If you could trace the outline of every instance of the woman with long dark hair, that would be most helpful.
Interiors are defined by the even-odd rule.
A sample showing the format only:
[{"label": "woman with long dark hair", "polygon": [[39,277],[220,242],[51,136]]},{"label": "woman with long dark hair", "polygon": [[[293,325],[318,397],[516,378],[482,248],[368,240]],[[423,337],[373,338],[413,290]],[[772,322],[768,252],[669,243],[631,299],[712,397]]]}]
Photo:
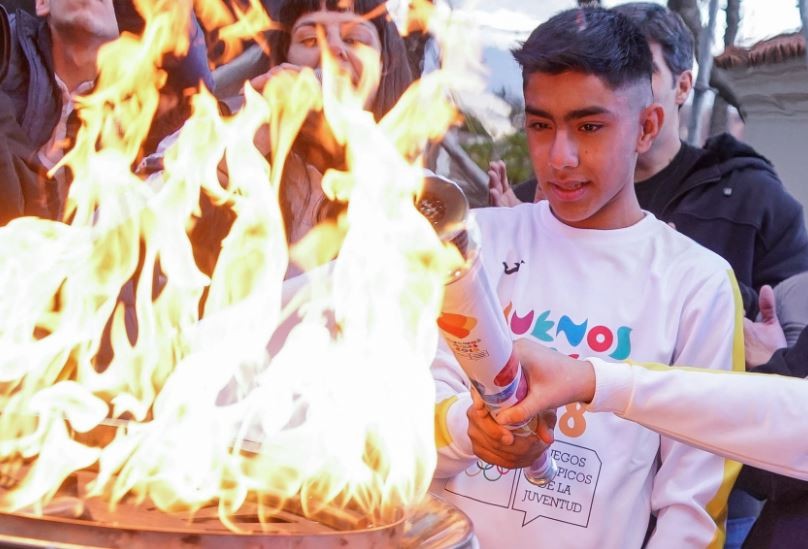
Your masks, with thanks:
[{"label": "woman with long dark hair", "polygon": [[[377,120],[381,119],[393,106],[412,82],[412,76],[408,63],[405,45],[382,0],[285,0],[280,4],[278,22],[282,26],[282,30],[272,32],[269,38],[271,67],[278,67],[284,64],[317,69],[320,64],[321,54],[316,40],[315,29],[318,24],[326,31],[326,40],[336,57],[350,70],[358,71],[355,49],[358,43],[379,50],[382,72],[377,90],[369,106]],[[340,34],[331,36],[329,29],[338,29]]]},{"label": "woman with long dark hair", "polygon": [[[393,107],[412,81],[404,43],[382,0],[284,0],[279,7],[278,19],[281,29],[271,32],[269,37],[271,69],[264,75],[253,80],[253,85],[259,88],[280,71],[295,71],[307,67],[319,72],[322,56],[317,32],[322,32],[324,42],[343,69],[358,83],[364,69],[359,52],[365,47],[379,52],[381,72],[378,84],[368,98],[366,107],[378,121]],[[327,169],[341,166],[340,150],[330,147],[329,132],[321,115],[313,114],[303,127],[286,162],[280,193],[281,207],[290,243],[296,242],[319,222],[337,215],[341,209],[341,205],[333,203],[324,196],[321,186],[322,175]]]},{"label": "woman with long dark hair", "polygon": [[[354,81],[358,82],[363,72],[360,50],[373,50],[378,52],[381,70],[378,84],[370,93],[365,107],[378,121],[393,107],[413,80],[408,62],[404,43],[382,0],[282,0],[277,10],[279,29],[270,31],[267,37],[270,48],[269,71],[250,80],[255,89],[262,90],[269,80],[285,71],[299,71],[307,67],[320,73],[322,56],[319,33],[333,56]],[[345,205],[333,202],[324,195],[321,184],[322,176],[329,168],[344,168],[343,151],[334,141],[322,114],[312,112],[303,125],[285,162],[279,195],[288,243],[294,244],[319,222],[335,218]],[[202,219],[191,233],[197,262],[203,271],[210,274],[218,257],[221,242],[233,223],[233,214],[229,209],[212,205],[209,199],[202,197]],[[268,157],[272,151],[272,144],[268,142],[268,132],[260,131],[255,140],[257,148]],[[287,276],[300,273],[294,265],[290,265]]]}]

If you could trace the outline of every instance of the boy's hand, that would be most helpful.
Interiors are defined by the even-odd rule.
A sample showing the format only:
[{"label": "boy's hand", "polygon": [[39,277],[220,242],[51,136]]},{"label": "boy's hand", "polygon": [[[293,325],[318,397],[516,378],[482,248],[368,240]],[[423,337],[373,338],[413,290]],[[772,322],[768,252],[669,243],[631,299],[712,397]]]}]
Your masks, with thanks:
[{"label": "boy's hand", "polygon": [[529,436],[519,436],[496,422],[491,415],[478,394],[472,389],[473,404],[468,410],[467,414],[469,421],[469,434],[475,455],[488,463],[512,469],[525,467],[533,463],[554,442],[553,429],[556,423],[556,416],[555,411],[548,411],[541,413],[537,419],[537,433]]}]

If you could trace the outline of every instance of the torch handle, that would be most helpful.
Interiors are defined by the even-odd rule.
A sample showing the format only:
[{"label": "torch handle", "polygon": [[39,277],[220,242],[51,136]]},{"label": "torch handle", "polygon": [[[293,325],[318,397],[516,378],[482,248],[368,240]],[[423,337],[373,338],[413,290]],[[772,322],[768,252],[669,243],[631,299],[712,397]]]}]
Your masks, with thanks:
[{"label": "torch handle", "polygon": [[[542,487],[550,483],[558,472],[557,464],[548,448],[545,452],[530,465],[523,468],[524,477],[532,484]],[[486,400],[485,396],[482,397],[491,415],[495,417],[500,410],[514,405],[521,401],[526,395],[526,391],[517,391],[504,402],[495,402]],[[517,436],[536,436],[538,418],[534,417],[520,424],[506,426]],[[518,369],[518,378],[522,379],[525,375],[520,363]]]},{"label": "torch handle", "polygon": [[[540,487],[543,487],[550,483],[556,475],[558,471],[557,463],[552,456],[549,448],[547,448],[544,453],[531,464],[523,469],[524,476],[530,483]],[[536,425],[537,419],[535,418],[527,424],[520,427],[515,430],[514,434],[518,436],[536,436]]]},{"label": "torch handle", "polygon": [[550,483],[556,475],[558,471],[557,465],[555,459],[551,456],[549,449],[530,465],[523,469],[524,476],[530,483],[540,487],[543,487]]}]

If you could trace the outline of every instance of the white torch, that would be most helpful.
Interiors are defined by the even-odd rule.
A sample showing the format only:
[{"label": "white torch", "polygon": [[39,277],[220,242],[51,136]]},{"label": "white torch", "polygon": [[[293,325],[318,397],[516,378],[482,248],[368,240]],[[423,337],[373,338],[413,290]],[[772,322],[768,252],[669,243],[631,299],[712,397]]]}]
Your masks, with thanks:
[{"label": "white torch", "polygon": [[[453,182],[438,176],[427,176],[417,204],[419,211],[429,219],[442,240],[453,243],[464,257],[465,264],[452,274],[447,283],[441,315],[438,324],[446,342],[466,374],[494,416],[502,409],[518,403],[526,396],[528,388],[527,379],[518,358],[499,303],[479,259],[477,242],[470,233],[467,224],[468,202],[461,189]],[[543,486],[549,483],[557,472],[557,466],[549,451],[545,453],[523,471],[527,480],[536,485]],[[535,436],[536,418],[520,424],[509,426],[518,436]]]}]

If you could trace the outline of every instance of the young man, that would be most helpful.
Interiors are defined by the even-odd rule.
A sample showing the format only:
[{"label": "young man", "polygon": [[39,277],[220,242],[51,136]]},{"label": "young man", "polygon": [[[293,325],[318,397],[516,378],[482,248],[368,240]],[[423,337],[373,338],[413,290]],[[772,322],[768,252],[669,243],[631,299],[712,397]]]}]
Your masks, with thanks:
[{"label": "young man", "polygon": [[785,189],[770,162],[747,145],[726,134],[713,137],[700,149],[679,140],[680,109],[690,95],[693,85],[693,36],[678,14],[658,4],[638,2],[615,6],[615,10],[631,19],[643,32],[650,45],[654,61],[653,85],[655,101],[663,106],[665,113],[664,123],[651,148],[639,158],[635,178],[640,206],[666,222],[672,222],[679,231],[719,254],[731,264],[740,285],[747,315],[752,319],[757,313],[756,291],[765,284],[773,286],[793,275],[808,270],[808,240],[801,206]]},{"label": "young man", "polygon": [[[725,258],[732,266],[740,285],[747,317],[754,318],[757,313],[756,291],[765,284],[774,285],[798,273],[808,270],[808,238],[800,205],[784,188],[771,163],[748,146],[725,133],[709,139],[703,148],[693,147],[680,140],[680,109],[692,91],[694,38],[679,15],[658,4],[639,2],[618,5],[614,9],[633,20],[643,32],[651,47],[654,61],[653,87],[655,100],[664,107],[664,119],[659,135],[650,149],[639,157],[635,178],[640,206],[664,221],[673,223],[678,230]],[[535,182],[531,180],[510,190],[506,179],[490,177],[495,204],[509,206],[517,200],[532,201]]]},{"label": "young man", "polygon": [[[640,31],[622,15],[598,7],[565,11],[539,26],[515,54],[523,70],[528,147],[546,202],[478,211],[483,266],[492,280],[514,337],[532,339],[570,355],[697,365],[718,370],[743,369],[739,295],[728,263],[640,209],[634,191],[633,179],[638,155],[649,150],[662,122],[662,108],[653,102],[651,87],[652,56]],[[559,465],[558,476],[543,489],[528,483],[519,469],[542,452],[543,444],[536,438],[503,441],[491,417],[478,414],[473,407],[468,381],[449,352],[441,348],[433,368],[437,391],[436,424],[439,458],[433,491],[463,509],[471,518],[483,547],[560,547],[641,548],[652,512],[657,517],[648,547],[721,547],[726,496],[739,466],[612,416],[590,414],[578,403],[559,409],[556,439],[549,450]]]}]

